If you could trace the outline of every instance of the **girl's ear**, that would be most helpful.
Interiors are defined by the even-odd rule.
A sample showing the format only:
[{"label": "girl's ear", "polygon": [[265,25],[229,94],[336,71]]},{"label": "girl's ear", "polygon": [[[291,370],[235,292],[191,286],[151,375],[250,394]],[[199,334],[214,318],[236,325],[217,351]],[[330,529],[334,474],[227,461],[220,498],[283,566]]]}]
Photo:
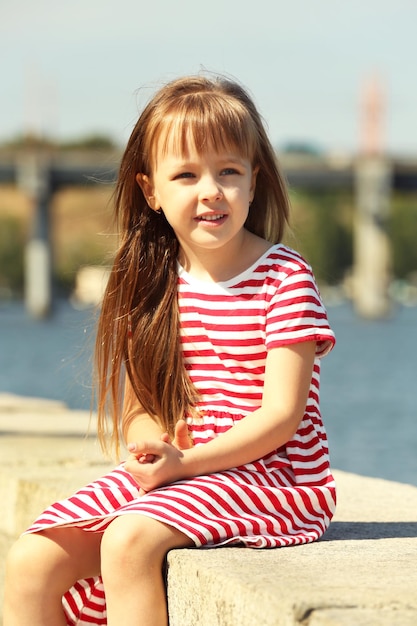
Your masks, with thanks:
[{"label": "girl's ear", "polygon": [[154,193],[154,187],[151,180],[149,176],[141,173],[137,173],[135,178],[137,183],[141,188],[147,203],[150,208],[155,211],[159,211],[160,207],[157,202]]}]

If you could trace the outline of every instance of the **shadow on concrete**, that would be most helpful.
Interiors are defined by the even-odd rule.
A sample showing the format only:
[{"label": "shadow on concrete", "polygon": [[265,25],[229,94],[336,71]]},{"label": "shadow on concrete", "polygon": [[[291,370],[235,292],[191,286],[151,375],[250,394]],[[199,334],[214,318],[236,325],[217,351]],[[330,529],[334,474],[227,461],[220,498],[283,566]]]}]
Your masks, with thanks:
[{"label": "shadow on concrete", "polygon": [[350,540],[365,540],[395,538],[413,538],[417,537],[417,522],[350,522],[336,521],[331,523],[330,527],[323,537],[322,541]]}]

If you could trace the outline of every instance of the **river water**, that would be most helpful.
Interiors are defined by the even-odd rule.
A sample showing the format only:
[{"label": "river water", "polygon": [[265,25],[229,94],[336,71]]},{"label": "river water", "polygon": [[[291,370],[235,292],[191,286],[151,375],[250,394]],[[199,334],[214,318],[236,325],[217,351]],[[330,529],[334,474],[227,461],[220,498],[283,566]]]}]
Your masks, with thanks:
[{"label": "river water", "polygon": [[[399,308],[390,320],[369,322],[357,317],[348,304],[328,307],[329,318],[337,337],[337,346],[322,362],[321,406],[329,438],[332,463],[338,469],[417,485],[417,307]],[[91,397],[90,374],[94,327],[94,317],[91,311],[78,311],[65,302],[57,302],[54,314],[48,321],[36,321],[28,317],[21,304],[0,305],[0,392],[63,400],[71,408],[89,409]]]}]

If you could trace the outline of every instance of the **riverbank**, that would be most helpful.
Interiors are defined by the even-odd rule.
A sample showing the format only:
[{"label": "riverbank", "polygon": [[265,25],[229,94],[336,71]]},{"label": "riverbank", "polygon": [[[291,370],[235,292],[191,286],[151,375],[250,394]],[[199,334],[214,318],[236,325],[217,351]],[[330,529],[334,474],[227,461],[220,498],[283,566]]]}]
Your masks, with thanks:
[{"label": "riverbank", "polygon": [[[173,550],[168,557],[168,590],[171,626],[359,626],[414,626],[417,622],[417,569],[414,561],[417,550],[417,490],[414,486],[335,471],[338,487],[338,509],[332,525],[321,541],[307,546],[259,551],[237,548],[224,548],[216,550]],[[3,508],[0,518],[0,554],[3,564],[6,551],[13,540],[45,506],[108,470],[113,464],[104,461],[95,439],[95,425],[86,411],[70,411],[60,402],[26,399],[0,393],[0,496]],[[0,582],[3,588],[3,567]]]}]

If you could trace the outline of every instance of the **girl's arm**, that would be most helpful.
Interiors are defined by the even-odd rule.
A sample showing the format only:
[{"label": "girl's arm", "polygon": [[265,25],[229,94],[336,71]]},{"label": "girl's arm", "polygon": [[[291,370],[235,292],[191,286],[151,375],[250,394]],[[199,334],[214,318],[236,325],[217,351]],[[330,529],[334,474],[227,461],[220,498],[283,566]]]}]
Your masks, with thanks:
[{"label": "girl's arm", "polygon": [[285,444],[295,433],[304,414],[308,396],[314,362],[316,343],[309,341],[271,350],[267,356],[263,397],[261,408],[249,414],[231,429],[207,444],[193,449],[185,462],[195,474],[206,474],[231,468],[256,460]]},{"label": "girl's arm", "polygon": [[188,428],[185,420],[179,420],[176,426],[174,439],[172,442],[161,425],[144,410],[134,392],[131,384],[128,378],[126,378],[124,393],[122,420],[122,434],[125,442],[149,440],[160,440],[171,444],[182,450],[191,447],[191,443],[188,436]]},{"label": "girl's arm", "polygon": [[156,440],[160,438],[163,432],[163,428],[147,413],[146,413],[136,397],[128,377],[126,377],[123,406],[122,420],[121,429],[125,442],[127,442],[147,439]]},{"label": "girl's arm", "polygon": [[[135,442],[128,445],[129,451],[136,457],[145,454],[151,454],[155,457],[152,463],[142,465],[139,472],[134,472],[139,483],[147,490],[184,478],[226,470],[255,460],[282,446],[294,435],[303,416],[308,396],[314,362],[316,345],[315,341],[307,341],[270,350],[267,356],[262,406],[247,416],[226,432],[206,444],[185,450],[179,450],[162,442],[129,440]],[[133,457],[130,464],[136,465]]]}]

